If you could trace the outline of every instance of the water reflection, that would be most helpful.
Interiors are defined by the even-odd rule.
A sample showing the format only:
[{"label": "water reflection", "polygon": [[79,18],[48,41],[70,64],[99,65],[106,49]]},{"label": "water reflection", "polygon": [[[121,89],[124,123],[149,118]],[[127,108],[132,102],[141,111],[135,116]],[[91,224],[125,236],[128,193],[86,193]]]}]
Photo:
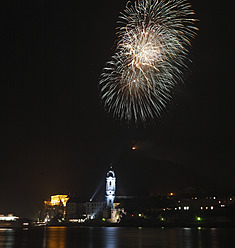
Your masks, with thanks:
[{"label": "water reflection", "polygon": [[[49,227],[48,226],[46,234],[44,231],[44,244],[47,243],[47,246],[45,247],[52,248],[66,248],[66,227]],[[45,241],[46,239],[46,243]]]},{"label": "water reflection", "polygon": [[15,231],[14,229],[2,228],[4,229],[0,229],[0,247],[9,248],[13,248],[14,245]]},{"label": "water reflection", "polygon": [[212,243],[211,241],[212,248],[219,248],[217,238],[217,229],[215,228],[211,228],[210,231],[211,239]]},{"label": "water reflection", "polygon": [[234,247],[235,238],[235,230],[231,228],[165,228],[163,229],[159,228],[117,227],[77,227],[73,228],[63,227],[47,227],[43,228],[15,229],[0,229],[0,248],[28,247],[33,248],[39,247],[46,248],[71,248],[75,247],[100,248],[125,248],[129,247],[142,248],[148,247],[167,248],[193,248],[191,247],[206,248]]},{"label": "water reflection", "polygon": [[191,248],[192,246],[192,239],[193,241],[192,237],[192,233],[191,232],[192,228],[183,228],[184,243],[183,247],[187,248]]},{"label": "water reflection", "polygon": [[89,243],[88,247],[91,248],[93,248],[93,228],[89,228],[89,235],[88,233],[89,237]]},{"label": "water reflection", "polygon": [[118,246],[119,236],[119,232],[120,228],[118,227],[105,227],[107,228],[103,228],[104,245],[105,248],[117,248]]},{"label": "water reflection", "polygon": [[197,231],[198,238],[197,236],[198,242],[198,248],[202,248],[203,247],[202,242],[202,236],[201,238],[202,228],[200,227],[197,228],[198,232]]}]

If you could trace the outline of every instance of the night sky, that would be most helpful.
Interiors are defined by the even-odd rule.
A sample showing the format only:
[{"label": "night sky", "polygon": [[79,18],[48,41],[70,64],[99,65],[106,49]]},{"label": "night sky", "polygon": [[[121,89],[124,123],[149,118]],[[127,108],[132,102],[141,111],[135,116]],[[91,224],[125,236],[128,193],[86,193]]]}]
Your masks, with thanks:
[{"label": "night sky", "polygon": [[[114,119],[105,112],[100,102],[98,83],[102,69],[115,50],[115,30],[119,12],[123,10],[126,2],[122,0],[80,1],[43,0],[37,1],[4,1],[1,5],[1,69],[0,80],[1,146],[0,213],[14,212],[20,216],[34,217],[38,205],[48,198],[51,194],[76,192],[80,195],[91,196],[103,180],[111,162],[117,176],[117,186],[127,194],[131,188],[146,189],[149,193],[175,191],[180,184],[181,187],[192,186],[219,187],[227,189],[235,189],[234,140],[234,94],[233,90],[234,78],[234,1],[206,1],[198,0],[190,1],[196,12],[196,17],[200,19],[198,26],[200,30],[196,38],[192,43],[191,57],[193,61],[188,72],[185,76],[185,84],[175,88],[174,99],[163,113],[161,118],[155,120],[154,124],[139,127],[129,126]],[[138,148],[134,151],[130,150],[133,145]]]}]

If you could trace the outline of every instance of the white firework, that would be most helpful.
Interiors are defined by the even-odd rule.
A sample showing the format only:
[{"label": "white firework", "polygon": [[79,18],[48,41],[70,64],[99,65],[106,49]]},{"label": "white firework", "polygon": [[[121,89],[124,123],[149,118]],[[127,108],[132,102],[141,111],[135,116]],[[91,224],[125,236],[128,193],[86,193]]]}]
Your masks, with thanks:
[{"label": "white firework", "polygon": [[123,120],[136,122],[141,121],[146,121],[160,115],[162,110],[170,99],[172,90],[177,83],[182,80],[182,72],[186,65],[187,57],[191,39],[195,36],[197,28],[194,26],[195,21],[192,17],[194,13],[188,1],[184,0],[148,0],[140,0],[131,5],[127,4],[126,9],[121,13],[118,30],[118,39],[116,51],[109,62],[107,62],[100,79],[100,84],[101,98],[106,109],[114,116]]}]

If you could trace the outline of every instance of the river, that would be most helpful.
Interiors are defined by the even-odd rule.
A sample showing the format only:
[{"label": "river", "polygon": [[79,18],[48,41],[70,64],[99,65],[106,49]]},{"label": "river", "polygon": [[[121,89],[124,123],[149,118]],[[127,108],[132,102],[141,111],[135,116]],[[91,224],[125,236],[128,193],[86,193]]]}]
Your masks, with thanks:
[{"label": "river", "polygon": [[145,248],[149,247],[164,248],[224,248],[230,248],[235,247],[235,229],[223,228],[169,228],[125,227],[43,227],[45,228],[15,229],[8,229],[4,228],[0,229],[0,248],[26,247],[31,248],[37,247],[48,248],[131,248]]}]

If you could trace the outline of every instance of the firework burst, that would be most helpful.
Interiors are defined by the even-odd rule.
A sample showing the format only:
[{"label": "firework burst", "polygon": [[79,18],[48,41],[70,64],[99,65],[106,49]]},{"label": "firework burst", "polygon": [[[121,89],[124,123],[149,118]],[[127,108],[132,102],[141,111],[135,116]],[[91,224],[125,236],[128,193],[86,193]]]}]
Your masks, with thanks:
[{"label": "firework burst", "polygon": [[171,92],[175,85],[182,80],[183,71],[186,66],[187,57],[191,39],[195,36],[197,29],[194,24],[195,20],[193,17],[194,13],[190,5],[187,0],[139,0],[132,5],[128,2],[125,10],[120,16],[118,24],[118,40],[116,50],[110,61],[107,62],[100,79],[100,86],[101,98],[105,107],[114,117],[118,117],[122,120],[138,122],[139,121],[146,121],[160,115],[167,103],[171,98]]}]

